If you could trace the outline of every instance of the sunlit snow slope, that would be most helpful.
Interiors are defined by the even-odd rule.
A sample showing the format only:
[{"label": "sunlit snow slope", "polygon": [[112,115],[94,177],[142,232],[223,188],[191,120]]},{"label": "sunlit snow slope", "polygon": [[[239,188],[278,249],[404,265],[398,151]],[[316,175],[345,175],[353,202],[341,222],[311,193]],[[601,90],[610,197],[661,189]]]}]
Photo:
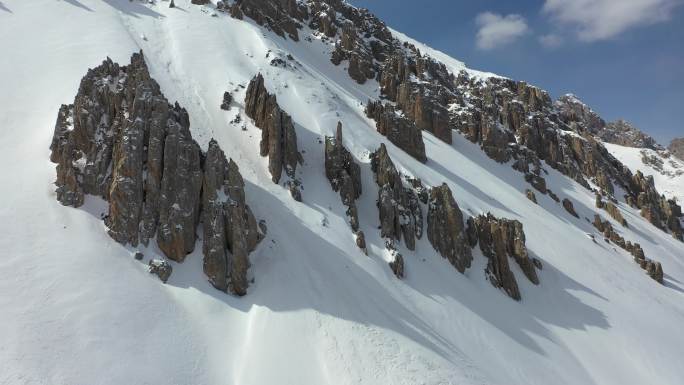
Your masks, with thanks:
[{"label": "sunlit snow slope", "polygon": [[[684,314],[684,244],[646,223],[633,208],[621,204],[630,229],[613,224],[625,239],[640,243],[647,256],[664,264],[665,284],[661,286],[646,276],[625,251],[588,235],[596,232],[586,219],[594,216],[594,195],[552,169],[546,181],[559,196],[572,198],[580,218],[573,218],[547,196],[540,196],[538,206],[525,199],[525,181],[507,165],[500,165],[486,157],[478,147],[456,134],[451,146],[423,132],[429,162],[421,164],[388,142],[388,148],[397,166],[432,186],[447,182],[465,214],[491,213],[523,222],[530,252],[543,261],[539,287],[519,278],[523,301],[513,301],[484,279],[485,259],[477,249],[474,264],[463,276],[437,254],[424,236],[413,252],[400,249],[406,261],[406,279],[398,280],[390,271],[375,205],[377,194],[367,155],[385,141],[363,113],[362,103],[379,96],[377,82],[359,86],[329,60],[331,47],[315,38],[310,42],[285,40],[247,21],[236,20],[185,0],[176,0],[177,9],[125,0],[1,0],[0,5],[0,199],[0,384],[312,384],[681,384],[684,377],[682,358]],[[253,282],[246,297],[236,298],[213,289],[202,274],[201,246],[178,266],[166,286],[147,273],[145,265],[133,259],[136,249],[119,245],[108,237],[100,217],[106,204],[90,196],[79,210],[59,205],[54,193],[55,166],[48,161],[48,149],[59,105],[72,102],[82,76],[108,56],[123,65],[140,48],[166,97],[189,109],[192,134],[204,148],[212,136],[238,164],[245,179],[247,199],[257,218],[267,220],[268,236],[251,255]],[[218,109],[224,91],[232,91],[241,108],[246,84],[260,70],[283,109],[292,115],[305,162],[298,172],[303,182],[303,203],[293,201],[285,187],[271,183],[266,159],[259,156],[259,131],[237,106],[228,112]],[[362,165],[363,193],[359,202],[360,222],[369,244],[369,257],[357,250],[339,198],[324,177],[322,136],[332,134],[338,120],[344,124],[344,143]],[[298,63],[285,69],[268,65],[272,58],[290,53]],[[141,249],[148,258],[160,254],[157,248]],[[246,125],[228,123],[239,113]],[[515,275],[522,278],[520,268],[512,264]]]}]

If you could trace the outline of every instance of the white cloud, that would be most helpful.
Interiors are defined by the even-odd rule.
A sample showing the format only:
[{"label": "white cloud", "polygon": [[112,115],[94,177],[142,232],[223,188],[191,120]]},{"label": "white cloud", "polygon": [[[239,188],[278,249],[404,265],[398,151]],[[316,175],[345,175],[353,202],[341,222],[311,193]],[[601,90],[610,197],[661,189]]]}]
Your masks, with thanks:
[{"label": "white cloud", "polygon": [[543,35],[538,38],[540,43],[545,47],[548,48],[556,48],[562,45],[563,41],[562,37],[556,34],[552,33],[544,35]]},{"label": "white cloud", "polygon": [[561,24],[570,26],[575,29],[579,39],[588,42],[609,39],[617,36],[627,30],[636,26],[653,24],[669,20],[674,7],[681,4],[681,0],[546,0],[542,11]]},{"label": "white cloud", "polygon": [[526,20],[521,16],[517,14],[502,15],[489,12],[485,12],[477,15],[476,22],[479,28],[476,38],[476,44],[479,49],[486,50],[492,49],[502,45],[509,44],[527,33],[529,30]]}]

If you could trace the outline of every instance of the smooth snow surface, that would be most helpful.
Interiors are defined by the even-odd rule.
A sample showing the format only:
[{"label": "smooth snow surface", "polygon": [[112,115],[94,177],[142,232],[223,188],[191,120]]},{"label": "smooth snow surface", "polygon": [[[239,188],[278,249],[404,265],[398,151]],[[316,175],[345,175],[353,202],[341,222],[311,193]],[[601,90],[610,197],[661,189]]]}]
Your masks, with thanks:
[{"label": "smooth snow surface", "polygon": [[[644,384],[681,385],[684,374],[682,351],[684,344],[684,244],[646,223],[634,209],[621,205],[630,228],[613,225],[626,239],[642,244],[647,256],[663,263],[666,284],[660,285],[648,278],[625,251],[587,235],[597,233],[585,218],[594,218],[594,195],[551,169],[546,181],[559,196],[573,199],[580,220],[570,216],[550,198],[538,194],[539,206],[526,199],[524,179],[507,165],[498,165],[458,134],[450,146],[424,132],[428,162],[422,165],[389,143],[388,148],[398,168],[433,186],[447,181],[466,216],[486,212],[523,221],[530,253],[543,261],[539,287],[529,284],[516,264],[512,264],[524,300],[516,303],[484,279],[485,258],[477,250],[473,266],[461,275],[435,252],[424,236],[413,253],[400,247],[406,263],[406,279],[396,280],[387,264],[389,257],[379,236],[375,188],[367,155],[384,141],[364,115],[362,103],[379,94],[375,81],[360,87],[328,59],[331,46],[317,40],[296,42],[282,39],[248,21],[211,16],[214,8],[190,5],[188,0],[175,0],[177,8],[125,0],[4,0],[0,1],[0,176],[0,326],[0,384],[244,384],[248,385],[395,384]],[[214,290],[203,277],[200,244],[164,285],[146,272],[146,262],[160,253],[154,246],[144,250],[144,264],[133,259],[135,249],[117,244],[107,236],[99,215],[107,210],[103,201],[89,197],[82,208],[62,207],[54,198],[55,171],[48,150],[59,105],[72,102],[82,76],[108,56],[122,65],[140,48],[166,97],[189,109],[192,133],[204,148],[212,136],[238,164],[246,181],[247,199],[257,218],[267,220],[268,236],[251,256],[254,281],[246,297],[238,298]],[[271,183],[266,160],[258,155],[259,132],[243,114],[244,86],[260,70],[270,91],[276,93],[282,108],[293,116],[305,162],[301,169],[304,203],[294,202],[285,187]],[[324,177],[322,136],[332,134],[339,119],[344,124],[344,143],[362,165],[363,195],[358,203],[362,227],[369,245],[369,257],[356,248],[340,199]],[[285,69],[269,66],[270,59],[290,53],[297,60]],[[224,90],[234,91],[235,101],[231,111],[219,110]],[[243,124],[229,124],[240,113]]]}]

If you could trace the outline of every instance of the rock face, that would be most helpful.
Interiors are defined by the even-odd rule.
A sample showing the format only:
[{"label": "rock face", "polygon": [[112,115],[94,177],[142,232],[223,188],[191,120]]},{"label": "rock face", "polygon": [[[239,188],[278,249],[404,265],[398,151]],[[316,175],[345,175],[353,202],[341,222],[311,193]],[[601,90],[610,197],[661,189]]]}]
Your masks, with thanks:
[{"label": "rock face", "polygon": [[365,235],[362,231],[358,230],[356,234],[357,235],[356,242],[358,248],[361,249],[367,256],[367,249],[365,239]]},{"label": "rock face", "polygon": [[369,101],[365,111],[367,116],[375,120],[378,132],[407,153],[423,163],[427,161],[424,144],[421,131],[414,123],[407,119],[398,115],[392,106],[388,105],[384,105],[380,102]]},{"label": "rock face", "polygon": [[168,261],[159,259],[154,259],[149,261],[148,269],[149,273],[157,275],[162,282],[166,283],[170,277],[172,273],[172,267]]},{"label": "rock face", "polygon": [[350,217],[351,225],[354,231],[358,231],[358,215],[355,200],[362,194],[361,179],[361,170],[359,165],[355,163],[351,154],[343,145],[342,134],[342,123],[338,122],[335,136],[331,137],[325,137],[325,168],[326,176],[330,182],[334,191],[339,191],[341,197],[342,203],[348,207],[347,213]]},{"label": "rock face", "polygon": [[390,262],[389,265],[394,274],[400,279],[404,277],[404,260],[401,254],[396,254],[394,261]]},{"label": "rock face", "polygon": [[308,18],[307,8],[301,5],[295,0],[280,0],[276,1],[262,0],[238,0],[231,6],[231,16],[238,19],[242,19],[243,15],[250,18],[260,25],[265,27],[282,37],[288,36],[295,41],[299,41],[298,30],[302,26],[298,21]]},{"label": "rock face", "polygon": [[566,211],[576,218],[580,218],[579,217],[574,208],[572,201],[567,198],[566,198],[562,200],[562,204]]},{"label": "rock face", "polygon": [[216,142],[212,140],[209,145],[205,159],[202,199],[204,270],[210,281],[217,289],[225,291],[229,288],[234,294],[245,295],[247,287],[247,270],[249,266],[248,255],[262,238],[257,229],[257,222],[245,200],[244,183],[237,166],[232,160],[227,161],[225,155]]},{"label": "rock face", "polygon": [[643,148],[647,148],[655,150],[662,150],[663,148],[653,138],[639,130],[628,122],[620,119],[614,122],[608,123],[603,129],[598,131],[597,135],[602,141],[628,147]]},{"label": "rock face", "polygon": [[224,110],[229,110],[232,102],[232,97],[230,93],[228,92],[224,92],[222,104],[221,104],[220,108]]},{"label": "rock face", "polygon": [[[523,82],[505,78],[473,76],[465,70],[454,74],[442,63],[424,54],[415,46],[394,37],[385,24],[366,9],[356,8],[343,1],[243,0],[241,6],[257,9],[252,17],[260,24],[268,24],[275,19],[280,25],[296,25],[302,21],[336,42],[330,59],[336,66],[347,62],[349,75],[360,84],[373,77],[380,83],[381,98],[391,102],[370,101],[366,110],[367,115],[376,120],[377,129],[393,143],[422,162],[427,158],[418,133],[425,129],[445,142],[451,142],[453,130],[457,130],[469,140],[478,144],[489,157],[498,162],[508,162],[542,193],[547,193],[543,176],[546,164],[591,190],[590,180],[607,194],[612,196],[617,185],[654,225],[680,238],[674,219],[665,213],[670,209],[649,199],[644,209],[637,201],[641,193],[660,196],[653,187],[633,183],[633,173],[607,151],[600,140],[621,140],[625,137],[635,145],[657,147],[649,137],[623,122],[607,123],[588,106],[572,95],[565,95],[554,102],[546,91]],[[271,15],[271,21],[263,15]]]},{"label": "rock face", "polygon": [[467,237],[462,213],[452,195],[451,191],[447,185],[443,185],[432,188],[430,192],[429,205],[427,219],[427,230],[428,238],[433,247],[459,271],[462,273],[471,265],[472,259],[472,253],[467,241]]},{"label": "rock face", "polygon": [[[109,212],[105,219],[109,235],[118,242],[135,246],[141,243],[148,245],[150,239],[156,239],[159,249],[170,259],[181,263],[194,248],[197,228],[201,218],[205,220],[205,267],[213,264],[223,239],[221,235],[213,234],[209,227],[223,228],[226,233],[239,232],[249,239],[242,257],[246,261],[247,255],[256,245],[256,223],[244,201],[241,178],[234,163],[231,173],[215,171],[228,167],[224,156],[216,142],[212,141],[206,159],[199,146],[190,135],[188,113],[177,104],[171,106],[162,94],[158,85],[150,76],[142,54],[135,53],[129,66],[120,66],[107,58],[100,66],[90,70],[82,80],[73,105],[64,105],[60,108],[51,146],[51,160],[57,164],[57,199],[63,204],[77,207],[83,204],[84,194],[98,195],[109,202]],[[221,207],[207,189],[214,187],[214,192],[223,185],[222,175],[230,175],[236,187],[225,194],[238,204],[240,216],[249,219],[246,225],[216,219],[224,212],[231,212],[232,207]],[[214,285],[222,290],[225,284],[210,267],[206,272]],[[226,239],[225,243],[232,246],[233,239]],[[248,261],[241,264],[246,273]],[[232,264],[230,268],[240,267],[238,262]]]},{"label": "rock face", "polygon": [[536,285],[540,284],[535,268],[541,268],[541,261],[529,257],[525,244],[525,236],[521,222],[515,220],[499,219],[490,214],[477,216],[472,222],[473,231],[482,252],[488,259],[488,264],[485,271],[492,285],[503,290],[513,299],[520,300],[521,298],[517,282],[508,262],[508,257],[512,257],[521,268],[528,279]]},{"label": "rock face", "polygon": [[371,168],[375,175],[375,179],[379,189],[377,202],[381,226],[381,236],[394,240],[400,241],[403,235],[406,246],[409,250],[415,250],[415,239],[422,237],[423,222],[422,211],[417,195],[411,188],[404,187],[401,178],[388,153],[385,145],[381,144],[380,148],[371,154]]},{"label": "rock face", "polygon": [[[190,135],[188,127],[182,128],[178,126],[171,126],[166,136],[163,154],[163,170],[159,200],[159,225],[157,229],[157,242],[160,248],[170,259],[180,262],[193,250],[196,238],[195,229],[198,223],[200,208],[200,195],[202,179],[202,171],[200,167],[200,148]],[[116,202],[114,193],[117,179],[116,172],[111,191],[110,202]],[[110,217],[117,218],[111,214],[114,208],[110,207]],[[111,225],[109,231],[114,231]]]},{"label": "rock face", "polygon": [[600,215],[596,214],[594,218],[593,224],[596,229],[604,235],[606,241],[612,242],[633,255],[635,263],[637,263],[653,279],[662,284],[664,275],[662,266],[660,262],[656,262],[646,257],[644,252],[639,243],[631,243],[615,232],[610,222],[602,219]]},{"label": "rock face", "polygon": [[250,81],[245,98],[245,111],[248,116],[253,119],[256,126],[261,129],[262,135],[260,146],[260,155],[269,157],[269,169],[274,183],[279,183],[283,169],[290,178],[294,179],[297,166],[302,159],[297,147],[297,138],[293,122],[290,116],[279,108],[275,95],[269,94],[265,87],[263,75],[259,74]]},{"label": "rock face", "polygon": [[604,206],[604,208],[608,213],[611,217],[620,223],[622,226],[627,227],[627,222],[622,215],[619,209],[614,203],[610,202],[606,202]]},{"label": "rock face", "polygon": [[668,199],[663,196],[658,194],[654,184],[653,176],[644,176],[641,171],[637,171],[632,178],[631,183],[634,190],[641,191],[636,198],[628,197],[627,202],[631,205],[640,209],[641,215],[654,225],[663,230],[670,231],[673,237],[681,241],[684,239],[684,232],[679,219],[682,215],[681,208],[674,199]]},{"label": "rock face", "polygon": [[671,142],[668,147],[668,149],[671,153],[673,155],[677,157],[681,160],[684,160],[684,138],[676,138],[671,141]]}]

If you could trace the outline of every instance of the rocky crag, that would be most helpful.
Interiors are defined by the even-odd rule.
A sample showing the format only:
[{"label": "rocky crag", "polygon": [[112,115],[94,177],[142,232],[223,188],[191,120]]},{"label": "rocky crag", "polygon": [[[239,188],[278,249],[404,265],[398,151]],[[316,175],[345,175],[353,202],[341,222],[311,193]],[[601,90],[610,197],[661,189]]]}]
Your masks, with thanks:
[{"label": "rocky crag", "polygon": [[604,221],[600,215],[596,214],[594,218],[593,225],[598,231],[602,233],[606,242],[611,242],[633,255],[635,263],[636,263],[654,280],[662,284],[664,275],[663,269],[661,263],[647,258],[646,257],[643,250],[639,244],[627,241],[615,231],[611,223],[607,220]]},{"label": "rocky crag", "polygon": [[[418,129],[428,131],[448,144],[455,129],[473,142],[479,144],[487,155],[498,162],[509,162],[543,193],[544,163],[573,179],[588,189],[592,189],[590,182],[609,195],[624,190],[624,199],[643,213],[645,218],[659,228],[681,239],[681,223],[672,214],[681,211],[674,201],[663,199],[652,184],[641,176],[635,175],[607,151],[600,141],[603,136],[635,131],[620,122],[607,124],[594,112],[574,96],[566,95],[554,102],[547,92],[523,82],[498,77],[482,78],[463,71],[457,74],[450,72],[445,65],[422,53],[414,46],[396,38],[382,21],[365,9],[356,8],[341,0],[311,0],[304,2],[289,0],[244,0],[235,2],[230,11],[234,17],[246,15],[282,36],[298,40],[300,27],[305,25],[318,32],[333,45],[331,60],[335,65],[344,63],[351,78],[361,84],[373,78],[380,84],[382,97],[393,104],[369,101],[366,111],[376,122],[379,131],[399,147],[422,162],[426,159]],[[634,135],[634,144],[652,145],[649,137]]]},{"label": "rocky crag", "polygon": [[540,260],[529,256],[525,243],[526,239],[522,223],[516,220],[500,219],[488,214],[469,219],[467,233],[470,246],[474,247],[478,244],[483,254],[489,259],[485,272],[492,285],[503,290],[513,299],[520,301],[521,297],[517,282],[513,273],[510,269],[508,258],[512,258],[518,264],[529,281],[536,285],[540,284],[539,279],[535,270],[543,268]]},{"label": "rocky crag", "polygon": [[245,201],[242,179],[236,164],[228,161],[216,142],[212,141],[206,155],[193,139],[189,129],[188,113],[177,104],[171,106],[161,92],[158,84],[151,78],[142,53],[133,54],[130,65],[121,66],[107,59],[99,66],[90,70],[82,80],[73,104],[60,107],[51,145],[51,160],[57,164],[56,196],[63,205],[78,207],[83,204],[85,193],[106,199],[109,209],[105,221],[109,235],[119,243],[135,246],[141,243],[146,246],[153,238],[167,258],[181,263],[195,246],[197,228],[201,222],[204,228],[205,272],[215,287],[241,295],[245,294],[247,286],[248,253],[255,248],[260,238],[255,219]]},{"label": "rocky crag", "polygon": [[445,184],[430,189],[429,205],[427,219],[427,230],[428,238],[433,247],[461,273],[471,266],[472,258],[472,253],[467,241],[466,229],[462,212],[453,197],[450,188]]},{"label": "rocky crag", "polygon": [[673,155],[681,160],[684,160],[684,138],[676,138],[671,141],[671,142],[668,147],[668,149],[672,155]]},{"label": "rocky crag", "polygon": [[251,80],[247,89],[245,100],[245,114],[254,120],[254,124],[261,130],[262,134],[260,145],[260,155],[269,157],[269,169],[274,183],[279,183],[283,169],[290,179],[289,184],[292,194],[296,199],[301,197],[295,177],[296,169],[302,158],[298,150],[296,131],[291,117],[278,106],[276,96],[268,92],[265,86],[263,76],[259,74]]},{"label": "rocky crag", "polygon": [[359,232],[359,227],[358,212],[355,202],[360,196],[362,192],[361,179],[361,171],[360,167],[354,160],[350,152],[344,147],[342,135],[342,123],[338,122],[335,135],[331,137],[326,136],[324,145],[325,169],[325,174],[330,183],[333,190],[339,193],[343,204],[348,207],[347,214],[350,219],[350,224],[354,232]]},{"label": "rocky crag", "polygon": [[418,196],[412,187],[404,186],[401,177],[390,157],[384,144],[381,144],[380,148],[371,154],[371,168],[374,173],[376,182],[379,188],[377,203],[379,213],[381,236],[387,238],[391,241],[401,241],[402,237],[408,250],[415,250],[415,241],[423,236],[423,216]]}]

